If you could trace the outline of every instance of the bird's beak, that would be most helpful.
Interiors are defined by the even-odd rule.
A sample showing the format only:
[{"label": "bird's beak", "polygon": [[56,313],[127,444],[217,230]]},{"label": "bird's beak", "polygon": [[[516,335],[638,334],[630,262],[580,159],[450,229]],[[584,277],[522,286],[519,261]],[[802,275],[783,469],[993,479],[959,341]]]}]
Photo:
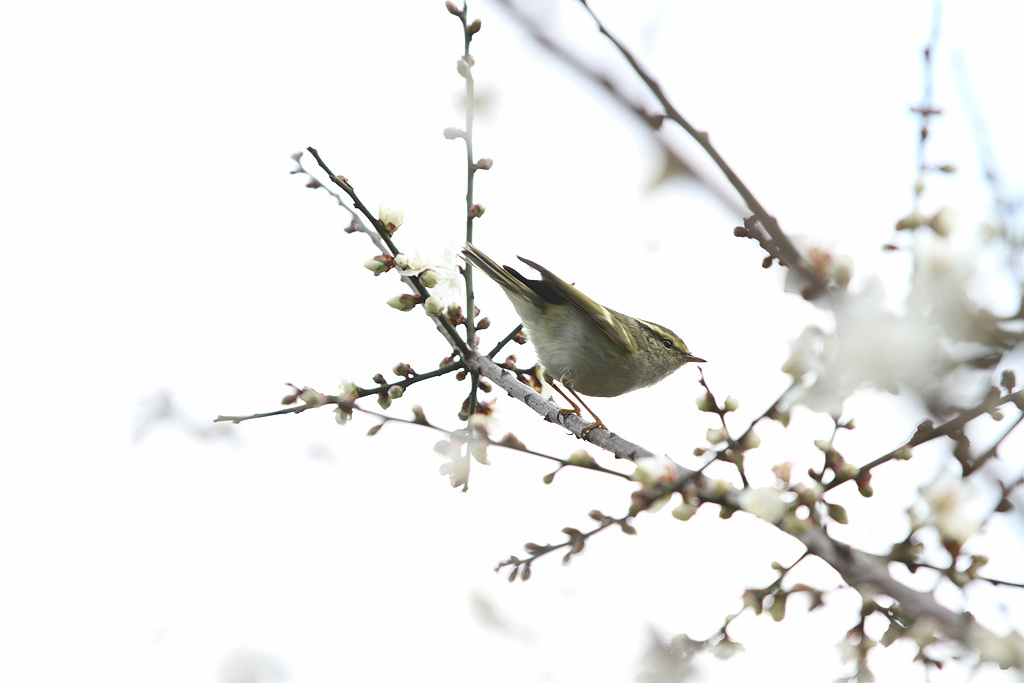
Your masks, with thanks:
[{"label": "bird's beak", "polygon": [[697,362],[701,363],[706,362],[704,359],[694,356],[690,354],[685,354],[685,358],[686,362]]}]

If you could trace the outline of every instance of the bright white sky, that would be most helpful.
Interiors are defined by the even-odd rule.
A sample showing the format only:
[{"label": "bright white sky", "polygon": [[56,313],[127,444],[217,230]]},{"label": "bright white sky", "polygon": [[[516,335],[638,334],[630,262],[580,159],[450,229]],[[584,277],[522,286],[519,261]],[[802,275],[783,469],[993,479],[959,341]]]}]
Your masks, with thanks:
[{"label": "bright white sky", "polygon": [[[743,589],[771,582],[770,562],[798,558],[799,545],[742,514],[722,523],[709,508],[684,526],[664,512],[638,519],[639,537],[602,534],[567,568],[544,558],[527,584],[509,584],[491,568],[527,542],[558,542],[564,525],[586,528],[589,509],[622,514],[631,486],[566,471],[545,487],[546,463],[495,451],[490,468],[474,467],[469,494],[453,491],[439,474],[434,433],[395,426],[367,440],[368,417],[340,429],[326,410],[196,434],[217,414],[273,410],[289,381],[333,393],[344,376],[363,384],[401,360],[427,371],[448,351],[420,313],[401,315],[383,304],[403,289],[394,277],[372,278],[360,265],[375,253],[363,236],[343,234],[346,213],[290,175],[290,154],[312,144],[373,208],[384,199],[406,208],[399,244],[434,254],[463,239],[464,150],[440,131],[460,124],[460,30],[441,2],[186,2],[21,3],[7,10],[0,31],[5,118],[0,140],[6,246],[0,257],[6,324],[0,490],[0,546],[6,559],[0,590],[0,679],[14,681],[268,681],[279,664],[283,680],[626,681],[636,674],[651,631],[706,637],[738,606]],[[477,183],[477,199],[488,206],[474,241],[497,258],[533,257],[607,305],[671,326],[703,358],[712,388],[742,401],[736,424],[761,412],[786,384],[778,370],[792,338],[817,317],[794,297],[780,295],[780,271],[763,271],[754,245],[731,236],[736,219],[678,181],[649,190],[658,160],[644,134],[601,95],[569,76],[490,3],[472,5],[484,28],[474,45],[479,90],[492,105],[480,115],[476,151],[496,163]],[[877,250],[910,207],[917,125],[907,110],[921,95],[920,52],[930,29],[931,3],[629,2],[592,2],[595,9],[658,75],[680,110],[705,131],[786,230],[832,242],[857,259],[857,274],[893,268],[897,285],[907,263]],[[951,75],[954,54],[962,60],[1007,176],[1020,188],[1019,35],[1024,5],[948,2],[937,59],[936,101],[950,112],[934,126],[930,158],[962,167],[958,176],[931,184],[925,208],[955,204],[965,226],[958,243],[968,249],[986,207],[968,126]],[[748,651],[724,664],[702,658],[702,680],[747,680],[768,669],[795,681],[830,680],[842,674],[833,645],[854,622],[859,600],[846,590],[809,616],[794,599],[786,624],[743,616],[730,630]],[[714,422],[693,408],[697,373],[691,368],[646,391],[595,404],[618,433],[683,460]],[[852,460],[865,462],[907,438],[913,425],[868,408],[909,409],[907,404],[869,394],[847,404],[862,426],[846,442]],[[877,515],[860,518],[859,544],[872,551],[935,464],[913,462],[878,486]],[[612,66],[618,62],[573,2],[529,3],[585,53]],[[578,442],[510,400],[500,399],[502,423],[530,445],[564,457]],[[765,484],[770,464],[807,455],[811,438],[828,438],[828,423],[804,413],[751,470]],[[418,402],[437,423],[453,428],[466,385],[411,389],[391,410],[402,417]],[[167,391],[191,419],[132,440],[133,422]],[[494,324],[491,343],[514,324],[511,308],[487,282],[478,292]],[[879,680],[907,680],[905,647],[878,657]],[[827,588],[836,577],[811,570],[805,578]],[[992,627],[1021,624],[1018,606]],[[265,678],[239,677],[248,665]]]}]

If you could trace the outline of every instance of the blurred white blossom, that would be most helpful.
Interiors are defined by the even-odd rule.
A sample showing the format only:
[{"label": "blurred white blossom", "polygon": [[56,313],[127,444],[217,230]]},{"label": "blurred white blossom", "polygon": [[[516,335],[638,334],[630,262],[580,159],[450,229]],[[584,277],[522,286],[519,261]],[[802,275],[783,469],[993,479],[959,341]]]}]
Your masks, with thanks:
[{"label": "blurred white blossom", "polygon": [[[836,254],[833,245],[815,241],[804,235],[793,235],[790,240],[803,259],[804,263],[810,270],[816,272],[822,279],[835,283],[840,289],[845,289],[852,277],[853,269],[853,258],[847,254]],[[801,293],[809,284],[799,270],[787,268],[784,286],[785,291],[793,293]],[[817,306],[828,303],[820,298],[814,302]]]},{"label": "blurred white blossom", "polygon": [[986,317],[978,304],[969,297],[968,293],[977,273],[978,255],[971,251],[957,248],[947,239],[935,238],[930,240],[922,240],[915,252],[915,263],[910,292],[907,299],[908,316],[945,333],[953,341],[965,341],[1000,345],[1003,333],[999,330],[994,320]]},{"label": "blurred white blossom", "polygon": [[975,623],[970,625],[970,634],[971,644],[979,654],[982,661],[993,662],[1003,669],[1014,667],[1020,668],[1024,667],[1024,638],[1016,631],[1011,632],[1005,636],[998,636]]},{"label": "blurred white blossom", "polygon": [[818,327],[807,327],[797,339],[790,342],[790,356],[782,366],[783,371],[793,376],[795,385],[783,402],[783,410],[798,403],[835,417],[841,416],[843,403],[853,392],[865,386],[874,386],[896,394],[903,384],[919,389],[933,383],[937,375],[946,372],[953,366],[948,349],[941,344],[941,336],[935,326],[918,316],[899,317],[884,308],[884,290],[878,278],[869,278],[858,292],[842,292],[830,296],[835,320],[835,330],[829,333]]},{"label": "blurred white blossom", "polygon": [[230,652],[220,664],[218,680],[222,683],[282,683],[290,678],[290,674],[283,660],[270,652],[248,647],[241,647]]},{"label": "blurred white blossom", "polygon": [[942,236],[947,236],[951,234],[956,227],[959,221],[959,211],[954,207],[948,206],[944,206],[933,216],[930,222],[932,229],[938,234]]},{"label": "blurred white blossom", "polygon": [[786,513],[788,506],[782,499],[781,491],[772,487],[763,487],[759,488],[747,488],[738,493],[738,502],[743,510],[773,524],[778,523]]},{"label": "blurred white blossom", "polygon": [[684,634],[668,639],[652,628],[641,663],[642,669],[635,679],[638,683],[679,683],[693,678],[696,671],[693,657],[701,651],[702,643],[693,640]]},{"label": "blurred white blossom", "polygon": [[979,505],[980,501],[978,493],[970,483],[949,470],[943,470],[922,492],[923,498],[930,510],[924,522],[935,527],[943,540],[960,545],[981,528],[983,511]]},{"label": "blurred white blossom", "polygon": [[439,467],[440,473],[449,477],[450,483],[453,488],[461,487],[463,491],[467,490],[470,470],[470,458],[468,454],[464,454],[461,444],[446,440],[438,442],[435,446],[435,450],[448,460]]},{"label": "blurred white blossom", "polygon": [[677,475],[677,469],[675,463],[667,457],[660,455],[638,458],[635,463],[635,469],[630,478],[638,482],[645,488],[653,488],[659,484],[674,481]]}]

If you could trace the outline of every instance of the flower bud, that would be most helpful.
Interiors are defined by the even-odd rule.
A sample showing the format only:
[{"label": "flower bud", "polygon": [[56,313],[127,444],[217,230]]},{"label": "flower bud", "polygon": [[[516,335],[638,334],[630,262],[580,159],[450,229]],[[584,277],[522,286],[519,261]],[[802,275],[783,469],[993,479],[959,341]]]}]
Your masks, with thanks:
[{"label": "flower bud", "polygon": [[428,316],[436,317],[442,314],[444,310],[444,302],[442,298],[436,295],[432,295],[427,298],[424,304],[425,310]]},{"label": "flower bud", "polygon": [[391,257],[384,254],[382,254],[364,262],[363,266],[367,269],[374,273],[375,276],[388,271],[393,267],[394,261]]},{"label": "flower bud", "polygon": [[404,221],[404,212],[401,208],[393,206],[383,201],[379,207],[378,217],[381,223],[387,228],[389,232],[392,232],[402,225]]},{"label": "flower bud", "polygon": [[917,228],[923,223],[923,217],[919,212],[915,211],[897,221],[895,228],[897,231]]},{"label": "flower bud", "polygon": [[943,207],[930,219],[929,224],[938,235],[947,236],[955,229],[959,219],[958,209],[948,206]]},{"label": "flower bud", "polygon": [[323,395],[308,387],[303,389],[298,398],[303,401],[307,406],[316,407],[324,404]]},{"label": "flower bud", "polygon": [[684,500],[680,505],[673,509],[671,513],[673,517],[682,521],[685,521],[693,517],[697,510],[697,507],[690,503]]},{"label": "flower bud", "polygon": [[388,305],[395,309],[403,312],[407,312],[413,309],[418,304],[422,302],[422,297],[418,294],[414,295],[410,294],[404,294],[393,297],[387,301]]},{"label": "flower bud", "polygon": [[441,282],[441,276],[435,271],[431,269],[427,269],[420,274],[420,280],[423,285],[428,288],[436,287]]},{"label": "flower bud", "polygon": [[453,302],[448,305],[446,310],[446,314],[450,323],[454,326],[462,325],[466,320],[462,310],[461,306]]},{"label": "flower bud", "polygon": [[719,497],[723,497],[730,493],[733,489],[732,485],[729,481],[722,479],[715,479],[710,484],[709,489],[714,496]]},{"label": "flower bud", "polygon": [[596,463],[593,457],[584,449],[578,449],[570,454],[568,457],[568,462],[574,465],[585,467],[593,467]]},{"label": "flower bud", "polygon": [[772,466],[771,470],[780,481],[786,484],[789,484],[792,472],[793,462],[787,461]]}]

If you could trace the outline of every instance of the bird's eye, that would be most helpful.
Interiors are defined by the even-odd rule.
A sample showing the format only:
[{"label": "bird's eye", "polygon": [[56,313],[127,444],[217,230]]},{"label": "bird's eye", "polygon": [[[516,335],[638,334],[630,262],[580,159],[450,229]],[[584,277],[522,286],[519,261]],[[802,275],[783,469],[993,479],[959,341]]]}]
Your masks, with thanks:
[{"label": "bird's eye", "polygon": [[671,340],[663,337],[662,342],[665,347],[665,348],[669,349],[673,348],[673,344]]}]

